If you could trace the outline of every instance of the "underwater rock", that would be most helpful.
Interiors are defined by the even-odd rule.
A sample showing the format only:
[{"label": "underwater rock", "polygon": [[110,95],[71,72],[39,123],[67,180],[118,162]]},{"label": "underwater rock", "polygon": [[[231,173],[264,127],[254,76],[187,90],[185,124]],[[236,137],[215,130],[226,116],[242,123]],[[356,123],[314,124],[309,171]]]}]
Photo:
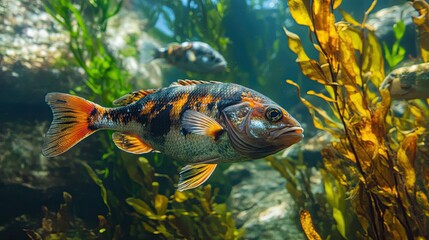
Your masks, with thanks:
[{"label": "underwater rock", "polygon": [[[22,239],[22,228],[33,221],[40,221],[40,209],[42,205],[49,205],[61,198],[62,192],[66,190],[74,194],[79,204],[79,210],[91,203],[91,210],[85,210],[87,215],[95,216],[101,212],[100,208],[104,207],[99,196],[98,186],[94,184],[81,164],[75,159],[93,159],[88,156],[83,156],[79,151],[75,151],[54,161],[48,159],[41,154],[42,142],[48,123],[40,120],[31,120],[35,117],[29,117],[25,120],[14,121],[2,115],[0,119],[0,196],[4,196],[0,200],[0,239]],[[94,145],[81,146],[86,149]],[[95,207],[99,209],[94,212]]]},{"label": "underwater rock", "polygon": [[393,25],[401,20],[403,21],[406,27],[406,31],[402,40],[401,43],[406,50],[407,54],[412,54],[410,55],[416,56],[417,42],[417,37],[415,25],[412,20],[412,16],[417,16],[419,15],[412,5],[407,2],[400,5],[396,5],[382,9],[368,16],[367,24],[372,26],[375,30],[376,35],[381,42],[386,42],[391,45],[395,40],[393,29]]},{"label": "underwater rock", "polygon": [[225,170],[224,173],[228,178],[229,179],[232,186],[239,184],[242,181],[251,176],[251,174],[250,170],[246,168],[246,166],[241,164],[237,164],[237,165],[232,166]]},{"label": "underwater rock", "polygon": [[300,226],[297,223],[299,210],[295,209],[295,203],[285,187],[286,180],[282,177],[263,160],[232,164],[225,172],[229,175],[237,173],[244,176],[240,182],[232,187],[230,199],[230,204],[237,227],[244,228],[245,232],[244,239],[305,239]]},{"label": "underwater rock", "polygon": [[29,105],[35,107],[44,106],[44,95],[50,91],[65,91],[71,88],[71,79],[82,79],[83,75],[78,71],[70,67],[66,67],[66,63],[70,58],[70,54],[67,47],[68,37],[65,33],[59,31],[58,25],[52,20],[49,14],[44,11],[41,1],[22,0],[24,1],[4,0],[0,5],[0,14],[2,21],[0,24],[0,99],[3,104],[7,106],[14,105],[25,106]]},{"label": "underwater rock", "polygon": [[20,185],[35,190],[46,191],[47,189],[70,185],[79,184],[78,181],[69,179],[78,176],[81,180],[77,168],[81,168],[79,161],[70,161],[69,158],[75,159],[77,152],[72,152],[70,155],[56,161],[49,160],[41,154],[42,142],[43,142],[44,132],[47,127],[48,122],[42,122],[37,120],[33,121],[23,121],[16,122],[8,121],[2,118],[2,123],[0,127],[0,149],[1,153],[0,158],[0,184],[5,185]]},{"label": "underwater rock", "polygon": [[161,45],[159,43],[145,32],[147,21],[141,16],[132,9],[127,9],[125,5],[120,12],[109,20],[106,35],[106,42],[109,48],[113,53],[115,57],[121,60],[123,68],[131,75],[130,79],[135,87],[135,89],[154,88],[159,88],[163,86],[163,75],[161,69],[163,63],[151,61],[150,63],[142,62],[140,58],[141,52],[140,53],[143,42],[148,42],[155,45]]},{"label": "underwater rock", "polygon": [[286,157],[286,156],[290,157],[294,159],[298,159],[301,153],[307,167],[312,167],[317,165],[322,162],[321,150],[327,147],[333,141],[332,136],[329,132],[323,131],[317,131],[315,134],[311,133],[313,136],[309,138],[304,138],[301,142],[290,147],[286,149],[282,152],[282,157]]},{"label": "underwater rock", "polygon": [[[34,107],[46,107],[44,100],[45,94],[52,91],[65,92],[82,85],[86,77],[85,72],[74,62],[73,55],[68,47],[69,35],[62,28],[44,9],[42,1],[22,0],[18,1],[10,0],[5,0],[0,3],[0,44],[0,99],[3,104],[30,105]],[[162,75],[159,66],[155,64],[143,64],[138,62],[138,48],[143,38],[151,40],[144,31],[144,21],[136,14],[124,10],[109,22],[105,42],[117,59],[127,71],[130,80],[136,88],[159,87],[162,83]]]}]

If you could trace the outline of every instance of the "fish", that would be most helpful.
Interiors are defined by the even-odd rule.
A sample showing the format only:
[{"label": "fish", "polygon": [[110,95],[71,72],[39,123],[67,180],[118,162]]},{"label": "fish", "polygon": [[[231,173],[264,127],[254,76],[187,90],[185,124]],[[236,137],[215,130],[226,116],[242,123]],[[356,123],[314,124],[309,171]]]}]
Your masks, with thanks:
[{"label": "fish", "polygon": [[[190,42],[184,42],[180,44],[174,43],[165,48],[158,48],[148,43],[143,45],[141,50],[143,62],[149,62],[155,59],[165,59],[167,63],[175,66],[183,70],[201,73],[216,73],[228,70],[227,69],[227,62],[223,56],[217,51],[206,43],[198,41],[194,41]],[[148,57],[146,54],[152,54]]]},{"label": "fish", "polygon": [[156,89],[139,90],[125,95],[114,101],[115,108],[106,108],[80,97],[63,93],[48,93],[45,99],[53,113],[53,120],[46,134],[42,152],[45,157],[54,157],[65,152],[86,137],[99,130],[108,129],[115,131],[112,136],[114,144],[121,150],[135,154],[141,154],[157,151],[185,165],[180,172],[178,190],[183,191],[197,187],[206,181],[216,168],[217,164],[238,162],[261,158],[278,152],[298,142],[304,137],[301,125],[284,109],[268,97],[256,91],[237,84],[211,81],[189,80],[179,80],[167,87]]},{"label": "fish", "polygon": [[406,100],[415,99],[422,99],[429,98],[429,63],[422,63],[404,67],[398,68],[394,70],[386,76],[381,85],[379,89],[385,89],[389,90],[392,99],[402,99]]}]

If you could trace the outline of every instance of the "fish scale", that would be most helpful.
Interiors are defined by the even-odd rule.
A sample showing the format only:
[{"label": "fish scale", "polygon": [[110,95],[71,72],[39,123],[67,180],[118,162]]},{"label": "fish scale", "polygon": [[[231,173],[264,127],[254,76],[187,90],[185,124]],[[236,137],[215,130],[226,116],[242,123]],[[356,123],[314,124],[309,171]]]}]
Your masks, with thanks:
[{"label": "fish scale", "polygon": [[126,95],[114,101],[114,104],[122,106],[114,108],[105,108],[79,97],[61,93],[50,93],[45,97],[53,112],[54,119],[47,133],[42,153],[50,158],[64,152],[86,137],[98,130],[109,129],[115,130],[112,139],[117,147],[127,152],[141,154],[156,150],[176,160],[187,164],[180,173],[178,189],[182,191],[194,188],[206,181],[219,163],[244,161],[264,157],[279,151],[303,139],[303,130],[298,122],[285,110],[269,98],[251,89],[232,83],[208,82],[192,80],[180,80],[168,87],[160,89],[141,90]]},{"label": "fish scale", "polygon": [[[230,162],[243,160],[244,156],[236,153],[230,144],[226,135],[222,135],[222,138],[215,142],[210,137],[192,134],[186,134],[180,126],[180,120],[183,112],[189,109],[202,112],[208,116],[220,121],[220,117],[218,109],[223,107],[222,105],[231,102],[241,101],[241,90],[234,84],[221,84],[213,86],[202,84],[188,86],[167,88],[157,94],[151,94],[149,98],[140,100],[139,104],[144,108],[144,105],[151,101],[155,102],[159,107],[171,105],[172,107],[180,109],[180,114],[176,115],[166,114],[162,115],[163,118],[159,118],[159,109],[155,107],[154,111],[148,119],[147,129],[143,129],[143,138],[147,140],[147,143],[160,151],[177,159],[185,159],[184,161],[190,163],[197,163],[209,159],[213,159],[217,158],[220,162]],[[169,130],[166,134],[161,136],[151,134],[150,128],[156,125],[161,126],[160,122],[170,122]],[[198,105],[202,99],[209,96],[217,103],[214,108],[210,111],[203,105]],[[186,97],[186,101],[183,101],[181,105],[174,105],[180,100]],[[170,117],[166,120],[167,115]]]}]

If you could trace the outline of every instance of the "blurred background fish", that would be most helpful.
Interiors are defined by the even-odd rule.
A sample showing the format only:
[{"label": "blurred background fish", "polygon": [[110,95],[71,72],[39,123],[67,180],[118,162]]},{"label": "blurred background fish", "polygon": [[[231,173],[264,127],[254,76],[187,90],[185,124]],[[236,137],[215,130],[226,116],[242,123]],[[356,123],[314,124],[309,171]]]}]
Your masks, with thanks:
[{"label": "blurred background fish", "polygon": [[429,63],[422,63],[400,68],[393,70],[390,74],[386,76],[380,88],[381,89],[388,89],[392,98],[395,99],[408,99],[429,98]]},{"label": "blurred background fish", "polygon": [[184,42],[180,44],[174,43],[165,48],[159,48],[148,42],[144,42],[140,50],[141,54],[141,62],[149,62],[156,59],[165,59],[170,64],[187,71],[203,73],[213,73],[225,71],[227,68],[227,63],[224,57],[217,51],[206,43],[197,41],[191,42]]}]

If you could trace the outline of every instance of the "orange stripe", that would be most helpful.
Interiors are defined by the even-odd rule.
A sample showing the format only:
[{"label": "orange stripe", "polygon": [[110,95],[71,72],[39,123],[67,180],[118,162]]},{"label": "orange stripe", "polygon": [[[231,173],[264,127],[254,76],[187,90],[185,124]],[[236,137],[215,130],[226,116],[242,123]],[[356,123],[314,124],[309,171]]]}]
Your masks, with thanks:
[{"label": "orange stripe", "polygon": [[98,112],[104,110],[99,106],[80,97],[67,94],[57,93],[50,93],[46,95],[46,101],[50,106],[52,110],[54,118],[45,138],[45,141],[42,152],[46,157],[52,157],[60,154],[66,151],[76,144],[84,138],[94,132],[95,129],[90,129],[88,125],[93,123],[95,119],[92,113],[95,108]]},{"label": "orange stripe", "polygon": [[177,119],[184,106],[187,102],[189,94],[190,93],[184,93],[180,96],[181,97],[172,103],[173,107],[171,112],[170,113],[170,118],[173,119]]},{"label": "orange stripe", "polygon": [[141,115],[147,115],[151,114],[153,109],[155,105],[155,102],[153,101],[147,101],[144,106],[142,110],[140,112]]}]

